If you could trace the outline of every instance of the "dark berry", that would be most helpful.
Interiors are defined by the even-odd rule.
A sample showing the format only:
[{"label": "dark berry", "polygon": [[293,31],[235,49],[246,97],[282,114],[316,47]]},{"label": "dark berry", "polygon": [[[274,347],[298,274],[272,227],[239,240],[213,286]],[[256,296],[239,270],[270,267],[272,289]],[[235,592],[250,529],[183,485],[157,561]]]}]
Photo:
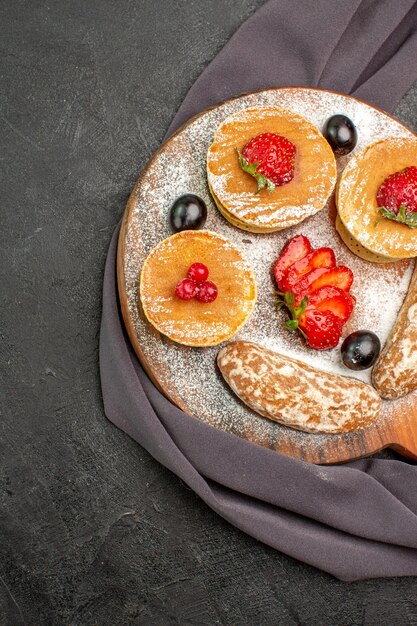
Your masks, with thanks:
[{"label": "dark berry", "polygon": [[379,355],[381,347],[380,341],[377,335],[371,331],[361,330],[352,333],[345,339],[341,347],[342,360],[345,366],[353,370],[362,370],[371,367],[375,362]]},{"label": "dark berry", "polygon": [[208,278],[209,272],[208,268],[203,264],[198,262],[191,265],[189,269],[187,274],[187,278],[199,283],[204,281]]},{"label": "dark berry", "polygon": [[207,208],[203,200],[199,197],[193,194],[186,194],[176,199],[169,212],[169,219],[171,227],[174,232],[179,232],[185,230],[191,230],[203,228],[207,218]]},{"label": "dark berry", "polygon": [[190,300],[194,298],[197,292],[197,284],[192,280],[188,278],[185,278],[178,283],[175,290],[176,295],[183,300]]},{"label": "dark berry", "polygon": [[356,146],[358,137],[356,128],[353,122],[347,117],[341,114],[337,114],[329,118],[326,122],[323,129],[323,134],[332,148],[335,154],[341,156],[350,153]]},{"label": "dark berry", "polygon": [[213,282],[209,281],[205,281],[198,286],[198,289],[195,297],[201,302],[208,303],[213,302],[217,298],[218,292],[217,286]]}]

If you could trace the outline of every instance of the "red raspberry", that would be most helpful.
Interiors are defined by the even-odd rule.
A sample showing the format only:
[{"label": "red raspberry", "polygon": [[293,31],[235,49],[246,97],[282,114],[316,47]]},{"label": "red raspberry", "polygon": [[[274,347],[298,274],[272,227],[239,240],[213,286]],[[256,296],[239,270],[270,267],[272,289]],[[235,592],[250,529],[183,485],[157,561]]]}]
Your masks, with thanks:
[{"label": "red raspberry", "polygon": [[200,302],[208,303],[213,302],[217,298],[218,292],[217,286],[213,282],[209,281],[205,281],[198,286],[197,292],[195,296]]},{"label": "red raspberry", "polygon": [[192,264],[189,269],[186,277],[199,283],[204,281],[208,278],[209,272],[208,268],[203,264],[198,262]]},{"label": "red raspberry", "polygon": [[190,300],[194,298],[197,292],[197,284],[192,280],[188,278],[185,278],[178,283],[175,290],[176,295],[183,300]]}]

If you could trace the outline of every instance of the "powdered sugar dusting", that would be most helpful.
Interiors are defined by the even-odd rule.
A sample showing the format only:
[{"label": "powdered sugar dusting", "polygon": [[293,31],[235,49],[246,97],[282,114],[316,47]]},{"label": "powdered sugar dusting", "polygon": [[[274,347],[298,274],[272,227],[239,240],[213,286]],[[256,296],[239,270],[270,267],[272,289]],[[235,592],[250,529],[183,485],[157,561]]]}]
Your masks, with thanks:
[{"label": "powdered sugar dusting", "polygon": [[[275,230],[297,224],[307,217],[322,209],[335,183],[336,170],[334,156],[329,146],[316,127],[292,111],[279,108],[268,108],[252,107],[240,110],[225,119],[216,131],[213,142],[209,149],[207,159],[207,171],[209,184],[214,194],[227,211],[247,226]],[[236,174],[236,141],[241,149],[238,135],[246,133],[252,136],[254,127],[261,124],[264,130],[282,133],[296,146],[295,169],[294,180],[290,186],[282,186],[272,194],[255,194],[252,189],[243,189],[241,185],[232,185]],[[299,166],[299,162],[310,163],[309,168]]]},{"label": "powdered sugar dusting", "polygon": [[[157,329],[168,337],[190,346],[202,346],[215,345],[231,336],[244,324],[252,312],[256,298],[256,283],[251,265],[243,256],[241,250],[225,237],[206,230],[200,230],[197,235],[186,231],[174,235],[158,243],[149,256],[143,267],[140,278],[140,295],[142,307],[146,316]],[[210,278],[220,285],[218,297],[210,306],[195,301],[181,302],[175,295],[175,285],[185,274],[187,267],[182,267],[184,256],[190,254],[190,249],[199,251],[198,260],[209,266]]]},{"label": "powdered sugar dusting", "polygon": [[338,187],[337,200],[340,216],[349,231],[359,241],[375,253],[391,257],[413,257],[417,255],[417,238],[415,232],[406,226],[387,220],[377,221],[379,214],[376,200],[378,187],[387,176],[409,165],[417,164],[417,138],[408,139],[404,138],[391,137],[385,141],[378,141],[356,154],[350,161],[344,171]]},{"label": "powdered sugar dusting", "polygon": [[[197,118],[166,144],[150,163],[131,199],[133,205],[127,224],[125,239],[124,271],[129,313],[144,356],[162,387],[193,415],[220,428],[274,448],[283,437],[294,444],[294,448],[320,447],[329,439],[328,435],[309,434],[289,429],[255,414],[234,396],[224,382],[216,366],[216,356],[221,346],[201,349],[178,345],[156,333],[140,312],[138,304],[138,277],[145,259],[155,245],[171,234],[167,218],[170,207],[177,197],[188,192],[197,194],[204,199],[208,208],[207,228],[225,236],[240,247],[254,268],[258,289],[258,299],[252,317],[236,338],[253,341],[282,354],[286,354],[326,371],[355,377],[370,382],[370,371],[350,372],[341,363],[339,350],[317,352],[307,348],[302,339],[284,328],[285,312],[275,312],[272,266],[287,241],[300,231],[309,237],[314,247],[329,246],[335,249],[338,263],[348,265],[356,276],[351,290],[359,302],[344,334],[357,329],[373,329],[384,343],[393,324],[407,290],[412,270],[412,262],[380,266],[368,263],[353,255],[341,241],[334,227],[335,210],[333,197],[328,203],[327,208],[295,227],[274,234],[253,234],[237,229],[225,220],[216,207],[208,189],[206,173],[206,154],[218,126],[228,115],[253,106],[278,106],[299,113],[321,129],[327,117],[342,112],[352,118],[358,129],[359,141],[354,153],[378,139],[390,136],[414,136],[399,123],[373,108],[347,97],[326,92],[290,88],[253,94],[226,103]],[[338,159],[339,173],[350,159],[349,155]],[[350,441],[354,434],[331,435]]]}]

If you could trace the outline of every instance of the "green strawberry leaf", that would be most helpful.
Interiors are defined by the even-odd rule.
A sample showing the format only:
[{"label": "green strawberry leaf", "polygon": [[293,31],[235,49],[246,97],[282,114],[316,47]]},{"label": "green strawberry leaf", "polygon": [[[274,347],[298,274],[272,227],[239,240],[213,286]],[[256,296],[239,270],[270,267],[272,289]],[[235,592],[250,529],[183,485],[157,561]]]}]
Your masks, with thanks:
[{"label": "green strawberry leaf", "polygon": [[258,165],[259,167],[259,162],[254,163],[250,164],[248,162],[239,150],[237,150],[239,161],[240,166],[242,170],[248,173],[253,176],[255,176],[257,172],[256,172]]},{"label": "green strawberry leaf", "polygon": [[286,327],[290,330],[294,330],[298,328],[298,321],[293,319],[291,320],[287,320],[286,323]]},{"label": "green strawberry leaf", "polygon": [[295,301],[293,292],[289,291],[288,291],[284,293],[284,300],[286,304],[292,313],[294,307]]},{"label": "green strawberry leaf", "polygon": [[387,210],[385,207],[378,207],[378,211],[381,213],[381,217],[379,218],[378,223],[384,218],[391,220],[397,220],[397,216],[395,212]]},{"label": "green strawberry leaf", "polygon": [[405,223],[406,219],[406,209],[405,205],[401,205],[397,216],[397,220],[401,223]]},{"label": "green strawberry leaf", "polygon": [[254,163],[250,164],[245,158],[239,150],[237,150],[239,160],[239,164],[242,170],[254,177],[257,180],[258,186],[256,194],[266,187],[270,193],[275,189],[275,184],[269,179],[256,170],[259,166],[259,162]]},{"label": "green strawberry leaf", "polygon": [[285,305],[285,302],[283,300],[279,299],[277,299],[276,302],[276,310],[278,311],[282,309]]},{"label": "green strawberry leaf", "polygon": [[412,212],[407,214],[405,223],[411,228],[417,228],[417,212]]},{"label": "green strawberry leaf", "polygon": [[407,213],[405,204],[401,206],[397,214],[393,211],[388,210],[384,207],[378,207],[378,211],[381,213],[381,217],[377,220],[376,225],[384,218],[404,224],[412,228],[417,228],[417,213],[413,212]]},{"label": "green strawberry leaf", "polygon": [[308,298],[306,295],[301,302],[300,305],[300,306],[295,308],[293,314],[295,318],[298,318],[299,317],[305,312],[308,300]]}]

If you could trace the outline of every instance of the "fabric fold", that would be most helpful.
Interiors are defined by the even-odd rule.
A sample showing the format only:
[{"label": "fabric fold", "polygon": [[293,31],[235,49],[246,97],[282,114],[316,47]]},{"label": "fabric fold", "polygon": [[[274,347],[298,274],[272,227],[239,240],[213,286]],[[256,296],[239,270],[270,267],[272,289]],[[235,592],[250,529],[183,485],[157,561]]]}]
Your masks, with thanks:
[{"label": "fabric fold", "polygon": [[[257,539],[293,557],[326,571],[343,580],[353,580],[384,576],[417,575],[417,467],[406,461],[367,459],[336,466],[315,466],[261,447],[188,416],[170,402],[154,387],[137,360],[124,329],[117,298],[116,269],[117,231],[110,245],[104,277],[102,324],[100,338],[100,367],[105,414],[110,420],[137,441],[156,459],[177,475],[223,518]],[[253,90],[286,85],[316,86],[351,93],[391,111],[417,76],[416,66],[410,59],[417,58],[417,3],[404,0],[398,2],[365,0],[343,3],[332,0],[298,0],[296,10],[292,0],[269,0],[239,29],[191,88],[170,127],[168,135],[192,115],[220,100]],[[337,19],[328,18],[337,11]]]}]

